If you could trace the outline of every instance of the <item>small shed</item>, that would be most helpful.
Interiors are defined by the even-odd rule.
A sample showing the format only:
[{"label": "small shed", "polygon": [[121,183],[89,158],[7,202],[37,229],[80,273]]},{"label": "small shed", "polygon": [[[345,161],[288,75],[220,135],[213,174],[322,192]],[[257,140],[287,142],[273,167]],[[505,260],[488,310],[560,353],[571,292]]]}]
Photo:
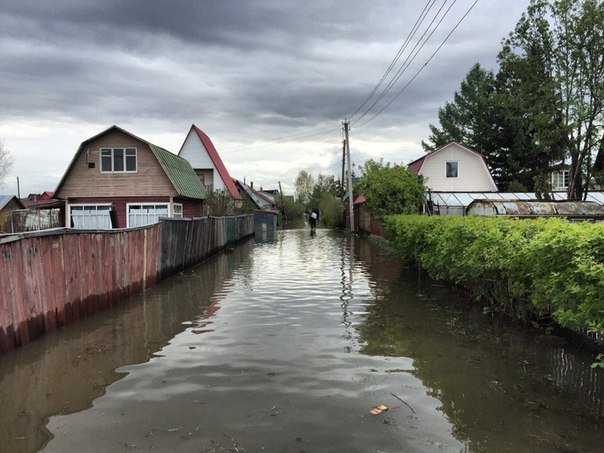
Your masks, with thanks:
[{"label": "small shed", "polygon": [[255,232],[261,236],[267,235],[272,236],[277,229],[279,212],[280,211],[267,209],[261,210],[259,209],[254,211],[253,215]]},{"label": "small shed", "polygon": [[10,195],[0,195],[0,234],[7,233],[12,233],[14,230],[12,223],[12,212],[20,209],[24,209],[24,205],[16,196]]},{"label": "small shed", "polygon": [[578,220],[583,219],[587,219],[604,220],[604,206],[592,201],[561,201],[511,200],[489,199],[478,199],[471,202],[466,210],[466,215],[472,215],[492,217],[499,216],[504,216],[528,218],[535,217],[561,217]]}]

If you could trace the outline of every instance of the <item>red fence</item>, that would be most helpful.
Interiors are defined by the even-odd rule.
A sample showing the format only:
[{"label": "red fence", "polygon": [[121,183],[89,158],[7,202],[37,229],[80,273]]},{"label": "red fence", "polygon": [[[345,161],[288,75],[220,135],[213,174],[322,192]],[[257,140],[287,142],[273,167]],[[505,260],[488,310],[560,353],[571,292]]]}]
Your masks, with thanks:
[{"label": "red fence", "polygon": [[[159,280],[196,264],[234,242],[253,234],[253,216],[242,216],[234,218],[208,218],[192,220],[166,220],[152,226],[118,231],[85,231],[68,229],[52,230],[6,237],[0,239],[0,353],[25,344],[36,337],[104,308],[155,284]],[[236,223],[235,235],[226,233],[229,223]]]}]

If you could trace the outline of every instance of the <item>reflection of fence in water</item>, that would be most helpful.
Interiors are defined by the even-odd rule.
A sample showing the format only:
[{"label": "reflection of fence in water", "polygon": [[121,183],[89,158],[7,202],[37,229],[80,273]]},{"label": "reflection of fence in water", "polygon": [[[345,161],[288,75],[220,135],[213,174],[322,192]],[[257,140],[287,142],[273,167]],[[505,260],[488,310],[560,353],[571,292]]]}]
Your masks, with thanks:
[{"label": "reflection of fence in water", "polygon": [[547,361],[551,363],[556,384],[561,387],[570,390],[577,398],[579,403],[590,409],[592,414],[600,418],[604,416],[604,388],[602,384],[602,372],[598,369],[591,368],[588,363],[582,361],[575,355],[562,348],[554,348],[546,352]]}]

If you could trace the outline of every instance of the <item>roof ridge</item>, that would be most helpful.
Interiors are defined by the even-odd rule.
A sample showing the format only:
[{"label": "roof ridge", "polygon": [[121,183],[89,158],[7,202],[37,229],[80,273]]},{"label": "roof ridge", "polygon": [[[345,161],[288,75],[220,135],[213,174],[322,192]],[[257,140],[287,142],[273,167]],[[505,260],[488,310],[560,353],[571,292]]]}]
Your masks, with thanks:
[{"label": "roof ridge", "polygon": [[232,179],[212,141],[209,136],[193,123],[191,129],[195,130],[205,149],[208,155],[212,161],[217,171],[224,183],[228,191],[234,199],[242,199],[235,185],[232,181]]}]

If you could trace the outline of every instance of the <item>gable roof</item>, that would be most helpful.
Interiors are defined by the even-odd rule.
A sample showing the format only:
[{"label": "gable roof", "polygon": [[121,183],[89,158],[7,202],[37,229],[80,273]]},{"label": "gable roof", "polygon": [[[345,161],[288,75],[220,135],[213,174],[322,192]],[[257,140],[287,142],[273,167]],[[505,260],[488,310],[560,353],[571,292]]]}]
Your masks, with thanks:
[{"label": "gable roof", "polygon": [[[193,123],[190,130],[194,130],[201,141],[214,165],[225,185],[230,195],[235,199],[240,200],[241,196],[238,191],[230,175],[210,138],[200,129]],[[184,145],[184,141],[178,154],[180,155]]]},{"label": "gable roof", "polygon": [[82,142],[59,183],[54,193],[58,194],[74,166],[78,158],[85,148],[87,144],[112,130],[116,130],[136,139],[144,143],[148,146],[179,195],[183,197],[197,199],[207,199],[207,194],[204,187],[188,161],[125,130],[115,125],[114,125],[100,133]]},{"label": "gable roof", "polygon": [[7,206],[14,198],[20,209],[23,209],[24,207],[23,203],[15,196],[13,195],[0,195],[0,210]]},{"label": "gable roof", "polygon": [[456,145],[465,150],[476,155],[481,159],[485,169],[486,169],[490,179],[496,188],[496,184],[486,163],[484,156],[480,153],[456,141],[452,141],[427,153],[423,156],[415,160],[408,164],[407,169],[412,173],[418,175],[426,159],[440,152],[453,145]]},{"label": "gable roof", "polygon": [[270,200],[267,195],[257,191],[248,185],[238,180],[234,180],[234,185],[238,185],[247,195],[256,206],[261,209],[270,208],[275,206],[275,202]]}]

